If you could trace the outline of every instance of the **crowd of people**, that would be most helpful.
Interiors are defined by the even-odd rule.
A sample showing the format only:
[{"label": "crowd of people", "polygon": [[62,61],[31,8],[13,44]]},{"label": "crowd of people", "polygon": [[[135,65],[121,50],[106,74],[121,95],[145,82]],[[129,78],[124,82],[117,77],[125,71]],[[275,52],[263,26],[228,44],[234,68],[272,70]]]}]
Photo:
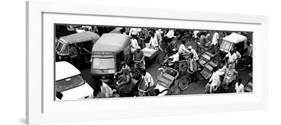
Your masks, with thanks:
[{"label": "crowd of people", "polygon": [[[238,77],[239,71],[236,69],[239,59],[246,57],[252,59],[252,46],[250,33],[244,32],[235,32],[246,36],[248,39],[246,48],[243,48],[243,53],[234,47],[227,54],[221,54],[219,50],[222,38],[233,33],[226,31],[209,31],[178,29],[143,28],[128,28],[124,27],[117,31],[121,33],[128,35],[130,39],[132,57],[132,61],[122,61],[120,70],[115,75],[116,82],[115,86],[110,86],[106,84],[106,80],[102,79],[98,86],[94,91],[94,97],[121,97],[136,96],[159,95],[162,93],[157,89],[155,89],[156,81],[149,72],[148,73],[146,67],[147,63],[142,48],[148,48],[160,51],[161,56],[158,56],[157,60],[161,63],[160,67],[170,67],[179,70],[179,62],[183,60],[187,62],[187,70],[193,81],[196,82],[199,72],[203,69],[198,62],[201,54],[207,51],[215,55],[218,55],[217,61],[219,62],[218,67],[213,68],[211,77],[207,80],[205,88],[206,93],[215,93],[222,90],[226,91],[231,89],[238,93],[244,93],[244,85],[245,81]],[[251,63],[248,64],[251,68]]]}]

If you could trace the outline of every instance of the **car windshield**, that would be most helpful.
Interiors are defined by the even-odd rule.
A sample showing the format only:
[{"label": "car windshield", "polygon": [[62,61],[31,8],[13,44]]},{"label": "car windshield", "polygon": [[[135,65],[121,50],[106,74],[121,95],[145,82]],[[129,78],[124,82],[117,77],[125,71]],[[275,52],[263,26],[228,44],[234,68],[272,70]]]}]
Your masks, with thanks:
[{"label": "car windshield", "polygon": [[93,61],[92,66],[93,64],[93,69],[114,69],[115,67],[114,58],[95,58],[94,56]]},{"label": "car windshield", "polygon": [[55,87],[57,92],[61,92],[77,87],[82,85],[85,84],[83,79],[81,75],[77,75],[75,76],[74,76],[60,80],[56,81],[55,83]]}]

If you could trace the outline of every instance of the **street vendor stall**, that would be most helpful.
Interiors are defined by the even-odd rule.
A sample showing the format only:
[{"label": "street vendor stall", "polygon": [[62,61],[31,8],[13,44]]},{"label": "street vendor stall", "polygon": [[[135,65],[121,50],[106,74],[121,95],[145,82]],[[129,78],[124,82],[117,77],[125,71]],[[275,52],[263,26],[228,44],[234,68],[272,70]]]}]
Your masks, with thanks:
[{"label": "street vendor stall", "polygon": [[204,77],[202,78],[207,79],[211,77],[212,73],[213,67],[217,67],[218,63],[217,65],[217,61],[213,60],[212,60],[215,55],[214,55],[209,52],[206,52],[204,53],[200,56],[199,63],[203,68],[201,72],[199,73]]},{"label": "street vendor stall", "polygon": [[146,46],[146,47],[142,49],[142,51],[144,54],[144,56],[150,60],[154,59],[158,54],[159,53],[159,49],[154,49],[149,47],[147,43]]},{"label": "street vendor stall", "polygon": [[162,91],[166,89],[169,89],[171,86],[175,81],[178,77],[179,76],[179,72],[176,70],[172,68],[168,68],[168,67],[164,69],[163,68],[159,75],[157,81],[157,83],[155,89],[159,89],[157,90]]}]

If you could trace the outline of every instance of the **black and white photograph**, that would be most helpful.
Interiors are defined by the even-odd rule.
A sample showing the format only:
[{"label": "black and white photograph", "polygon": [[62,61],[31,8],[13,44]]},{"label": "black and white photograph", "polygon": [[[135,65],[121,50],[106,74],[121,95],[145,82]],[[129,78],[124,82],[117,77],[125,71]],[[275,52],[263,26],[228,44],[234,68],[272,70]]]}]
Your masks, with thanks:
[{"label": "black and white photograph", "polygon": [[253,47],[253,32],[242,31],[224,30],[194,29],[183,29],[152,27],[138,27],[116,26],[94,25],[68,24],[54,24],[54,45],[55,65],[54,69],[55,73],[54,85],[55,101],[70,100],[84,100],[104,98],[139,97],[192,95],[196,94],[202,96],[209,94],[238,94],[251,93],[253,90],[253,81],[252,77],[253,67],[252,57]]}]

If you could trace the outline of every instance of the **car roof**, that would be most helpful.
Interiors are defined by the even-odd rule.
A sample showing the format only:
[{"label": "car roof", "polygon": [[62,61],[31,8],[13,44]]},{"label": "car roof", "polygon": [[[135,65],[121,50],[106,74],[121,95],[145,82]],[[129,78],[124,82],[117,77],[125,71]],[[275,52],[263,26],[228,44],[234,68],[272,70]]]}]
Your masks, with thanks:
[{"label": "car roof", "polygon": [[117,33],[106,33],[102,35],[94,45],[92,49],[92,52],[104,51],[118,53],[123,50],[125,46],[129,44],[129,36],[125,34]]},{"label": "car roof", "polygon": [[55,69],[55,79],[56,81],[59,80],[67,78],[73,76],[80,74],[80,71],[75,67],[71,64],[65,61],[59,61],[61,62],[56,62]]},{"label": "car roof", "polygon": [[99,35],[93,32],[87,31],[86,32],[82,32],[69,35],[61,37],[60,39],[64,41],[69,44],[75,43],[79,43],[82,42],[95,40],[99,39]]},{"label": "car roof", "polygon": [[239,34],[237,33],[231,33],[231,34],[223,38],[223,40],[228,41],[232,43],[236,43],[234,44],[239,43],[243,41],[246,41],[247,39],[247,37]]}]

